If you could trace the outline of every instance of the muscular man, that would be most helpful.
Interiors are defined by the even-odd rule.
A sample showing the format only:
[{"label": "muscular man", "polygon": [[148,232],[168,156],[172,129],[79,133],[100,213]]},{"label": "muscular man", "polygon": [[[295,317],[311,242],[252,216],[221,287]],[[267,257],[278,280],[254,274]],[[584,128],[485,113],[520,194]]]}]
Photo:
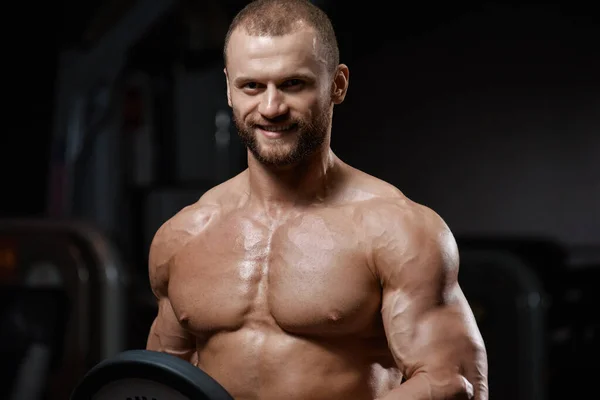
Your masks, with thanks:
[{"label": "muscular man", "polygon": [[333,108],[344,100],[349,85],[349,67],[339,63],[338,47],[331,23],[323,12],[306,1],[267,0],[250,3],[232,22],[224,48],[227,95],[240,136],[248,148],[248,169],[210,191],[166,222],[156,233],[149,255],[149,277],[160,308],[149,335],[147,349],[173,354],[190,361],[217,380],[235,399],[388,400],[488,399],[486,349],[471,311],[457,281],[459,263],[457,247],[449,228],[435,212],[408,199],[395,187],[345,164],[331,151],[330,140]]}]

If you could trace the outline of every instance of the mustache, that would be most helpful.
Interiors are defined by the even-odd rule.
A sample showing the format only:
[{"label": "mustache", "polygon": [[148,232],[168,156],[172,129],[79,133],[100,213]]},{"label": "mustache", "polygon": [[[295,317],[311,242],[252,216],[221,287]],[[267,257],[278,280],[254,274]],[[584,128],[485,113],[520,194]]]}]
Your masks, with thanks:
[{"label": "mustache", "polygon": [[278,118],[270,120],[247,120],[246,125],[251,128],[256,128],[262,126],[266,126],[275,124],[282,125],[295,125],[301,127],[308,126],[304,121],[296,119],[285,117],[280,119]]}]

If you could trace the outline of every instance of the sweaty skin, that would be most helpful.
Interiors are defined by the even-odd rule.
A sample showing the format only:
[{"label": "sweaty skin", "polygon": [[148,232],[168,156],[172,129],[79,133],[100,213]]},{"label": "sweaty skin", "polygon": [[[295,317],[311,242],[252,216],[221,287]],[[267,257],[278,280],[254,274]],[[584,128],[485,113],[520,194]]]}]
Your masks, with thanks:
[{"label": "sweaty skin", "polygon": [[[227,67],[228,98],[238,125],[253,149],[248,154],[248,170],[207,192],[197,203],[184,208],[157,231],[149,253],[149,278],[160,309],[148,335],[147,349],[173,354],[193,363],[217,380],[237,400],[349,400],[435,400],[464,399],[487,400],[487,364],[484,344],[469,306],[457,282],[459,259],[456,244],[448,227],[435,212],[408,199],[395,187],[343,163],[330,149],[331,111],[346,96],[348,68],[340,64],[332,78],[323,66],[313,32],[307,29],[279,37],[254,37],[238,31],[231,36]],[[301,140],[308,149],[318,133],[325,136],[319,148],[308,155],[297,152]],[[311,122],[297,124],[289,131],[290,121]],[[280,160],[301,160],[289,166]]]},{"label": "sweaty skin", "polygon": [[[409,200],[393,187],[346,165],[336,158],[334,192],[325,201],[278,210],[273,216],[248,196],[248,171],[208,192],[197,204],[187,207],[162,226],[155,236],[150,255],[150,276],[152,288],[159,299],[159,311],[148,340],[148,349],[170,353],[189,360],[220,382],[236,400],[253,399],[380,399],[401,384],[401,378],[422,375],[431,389],[431,396],[413,398],[437,399],[436,394],[471,385],[456,372],[462,373],[471,382],[480,382],[485,373],[480,366],[471,363],[483,345],[469,308],[456,281],[458,258],[455,244],[448,229],[434,212]],[[487,398],[483,385],[475,387],[479,399]],[[402,385],[408,392],[410,380]]]}]

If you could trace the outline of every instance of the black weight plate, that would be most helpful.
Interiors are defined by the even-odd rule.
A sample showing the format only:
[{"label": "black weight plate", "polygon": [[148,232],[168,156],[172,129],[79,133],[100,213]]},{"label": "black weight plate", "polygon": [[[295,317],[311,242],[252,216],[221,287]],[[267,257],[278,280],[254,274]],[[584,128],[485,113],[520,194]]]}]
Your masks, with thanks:
[{"label": "black weight plate", "polygon": [[122,353],[113,358],[100,362],[87,373],[73,392],[70,399],[75,400],[111,399],[118,400],[138,399],[155,400],[181,400],[185,399],[204,400],[234,400],[220,384],[203,371],[189,363],[176,357],[163,353],[145,350],[130,350]]}]

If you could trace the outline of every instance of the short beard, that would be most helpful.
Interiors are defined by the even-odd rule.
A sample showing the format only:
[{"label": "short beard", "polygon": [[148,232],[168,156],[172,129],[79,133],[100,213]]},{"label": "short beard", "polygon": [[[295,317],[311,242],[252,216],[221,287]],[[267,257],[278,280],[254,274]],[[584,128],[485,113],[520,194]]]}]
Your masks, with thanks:
[{"label": "short beard", "polygon": [[297,138],[295,145],[290,151],[284,151],[262,152],[256,136],[256,130],[260,124],[253,121],[246,124],[237,116],[234,109],[233,116],[234,122],[237,128],[239,136],[241,140],[257,161],[266,166],[283,167],[297,164],[307,158],[321,148],[326,139],[331,119],[330,113],[324,110],[311,122],[296,120],[286,120],[284,124],[291,124],[295,125],[294,134]]}]

